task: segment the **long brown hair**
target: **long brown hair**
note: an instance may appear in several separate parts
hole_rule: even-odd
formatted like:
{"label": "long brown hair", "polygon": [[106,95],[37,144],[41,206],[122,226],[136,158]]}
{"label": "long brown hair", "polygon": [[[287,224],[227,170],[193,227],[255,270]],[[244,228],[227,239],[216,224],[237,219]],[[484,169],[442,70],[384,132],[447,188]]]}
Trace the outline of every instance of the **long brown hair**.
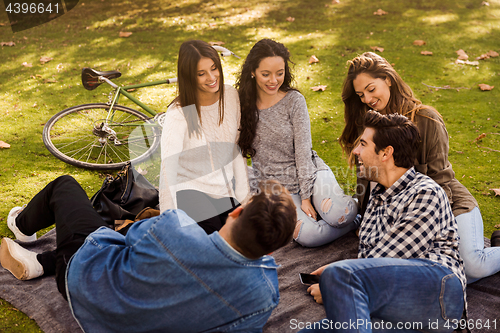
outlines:
{"label": "long brown hair", "polygon": [[259,111],[256,104],[257,98],[257,89],[256,82],[252,75],[259,66],[260,62],[265,58],[278,56],[284,59],[285,67],[284,83],[280,86],[279,90],[286,92],[290,90],[296,90],[291,85],[293,78],[290,68],[290,54],[287,48],[282,44],[270,39],[262,39],[253,46],[245,60],[235,85],[239,94],[241,109],[240,135],[238,140],[238,144],[244,157],[250,158],[255,155],[255,150],[252,146],[255,136],[257,125],[259,118]]}
{"label": "long brown hair", "polygon": [[350,156],[363,127],[363,118],[369,107],[361,101],[360,97],[356,93],[354,89],[353,82],[359,74],[365,73],[374,78],[379,78],[384,80],[389,79],[391,83],[390,88],[390,98],[386,107],[383,113],[390,114],[396,113],[407,116],[413,122],[415,122],[415,115],[418,110],[425,108],[432,109],[439,115],[439,113],[431,107],[423,105],[414,95],[413,91],[403,80],[386,59],[372,52],[366,52],[350,61],[347,75],[343,84],[342,97],[344,104],[344,111],[345,127],[339,141],[345,154]]}
{"label": "long brown hair", "polygon": [[[195,104],[199,122],[201,125],[201,114],[199,101],[197,95],[198,88],[197,73],[198,63],[203,57],[212,59],[219,72],[219,125],[223,122],[224,116],[224,81],[221,63],[219,55],[215,49],[206,42],[199,40],[190,40],[183,43],[180,48],[179,53],[177,70],[178,76],[177,93],[177,97],[173,100],[171,104],[176,103],[184,108]],[[197,122],[192,119],[188,119],[188,129],[190,136],[193,132],[200,133],[196,128],[192,128]],[[185,112],[187,117],[191,112]]]}

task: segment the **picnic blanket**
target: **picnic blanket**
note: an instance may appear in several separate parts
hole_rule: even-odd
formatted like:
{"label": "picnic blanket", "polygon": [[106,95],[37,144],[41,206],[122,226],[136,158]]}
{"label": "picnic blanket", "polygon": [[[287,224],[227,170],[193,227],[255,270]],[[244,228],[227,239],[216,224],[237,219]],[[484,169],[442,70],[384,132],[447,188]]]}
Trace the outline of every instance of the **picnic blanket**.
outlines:
{"label": "picnic blanket", "polygon": [[[325,315],[323,306],[315,303],[313,299],[306,291],[306,286],[300,284],[298,273],[303,272],[310,272],[323,265],[334,261],[356,257],[358,240],[354,233],[350,233],[327,245],[316,248],[305,248],[295,243],[290,244],[273,253],[277,263],[281,265],[278,271],[281,299],[279,305],[273,312],[268,322],[264,328],[265,333],[298,332],[299,323],[314,322],[323,319]],[[82,332],[72,315],[68,304],[58,292],[54,277],[48,277],[40,278],[29,281],[18,281],[7,271],[0,267],[0,298],[4,299],[36,321],[39,326],[45,333],[62,332]],[[481,328],[472,331],[484,333],[500,332],[500,273],[467,286],[469,310],[469,319],[474,320],[474,327],[478,327],[479,322],[485,323],[489,319],[490,329]],[[21,244],[25,247],[38,253],[55,248],[55,232],[53,229],[35,242]],[[496,318],[496,331],[492,324]],[[489,240],[485,239],[485,243],[489,244]]]}

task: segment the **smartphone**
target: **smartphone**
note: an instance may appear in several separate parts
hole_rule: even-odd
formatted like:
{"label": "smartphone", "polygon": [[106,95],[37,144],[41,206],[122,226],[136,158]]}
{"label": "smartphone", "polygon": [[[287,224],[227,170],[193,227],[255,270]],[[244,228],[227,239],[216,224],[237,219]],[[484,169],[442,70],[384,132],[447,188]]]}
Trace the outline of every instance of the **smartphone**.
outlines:
{"label": "smartphone", "polygon": [[309,285],[319,283],[320,279],[320,277],[319,275],[315,275],[304,273],[299,273],[300,280],[302,284]]}

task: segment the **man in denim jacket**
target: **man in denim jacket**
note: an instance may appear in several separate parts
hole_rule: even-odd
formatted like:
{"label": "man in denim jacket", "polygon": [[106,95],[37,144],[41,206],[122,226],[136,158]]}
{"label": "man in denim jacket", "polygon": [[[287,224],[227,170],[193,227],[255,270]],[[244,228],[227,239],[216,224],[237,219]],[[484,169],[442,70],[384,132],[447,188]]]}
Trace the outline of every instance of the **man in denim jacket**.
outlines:
{"label": "man in denim jacket", "polygon": [[16,216],[8,215],[19,237],[29,235],[55,222],[57,233],[57,249],[52,258],[28,251],[7,237],[2,240],[0,257],[2,265],[19,279],[26,280],[55,272],[58,289],[67,300],[75,317],[84,331],[91,332],[260,332],[279,300],[277,266],[273,258],[266,255],[290,242],[296,220],[294,204],[287,190],[273,180],[261,184],[259,193],[245,206],[241,206],[231,212],[222,230],[209,235],[181,210],[168,210],[159,216],[134,223],[125,236],[108,228],[92,207],[84,191],[74,179],[68,176],[63,176],[50,183]]}

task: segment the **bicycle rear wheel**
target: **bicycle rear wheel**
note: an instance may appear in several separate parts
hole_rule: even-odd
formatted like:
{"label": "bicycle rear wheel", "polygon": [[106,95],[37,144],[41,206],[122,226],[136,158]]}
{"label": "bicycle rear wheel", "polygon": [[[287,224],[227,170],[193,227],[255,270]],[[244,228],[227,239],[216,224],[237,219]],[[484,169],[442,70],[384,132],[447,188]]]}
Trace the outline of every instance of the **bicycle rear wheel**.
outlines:
{"label": "bicycle rear wheel", "polygon": [[86,104],[68,108],[54,115],[45,125],[43,131],[43,141],[48,150],[55,156],[65,162],[75,166],[93,170],[100,170],[121,169],[129,160],[133,163],[142,161],[150,156],[158,147],[160,142],[161,128],[141,112],[121,105],[114,105],[113,112],[109,112],[109,105],[102,103]]}

